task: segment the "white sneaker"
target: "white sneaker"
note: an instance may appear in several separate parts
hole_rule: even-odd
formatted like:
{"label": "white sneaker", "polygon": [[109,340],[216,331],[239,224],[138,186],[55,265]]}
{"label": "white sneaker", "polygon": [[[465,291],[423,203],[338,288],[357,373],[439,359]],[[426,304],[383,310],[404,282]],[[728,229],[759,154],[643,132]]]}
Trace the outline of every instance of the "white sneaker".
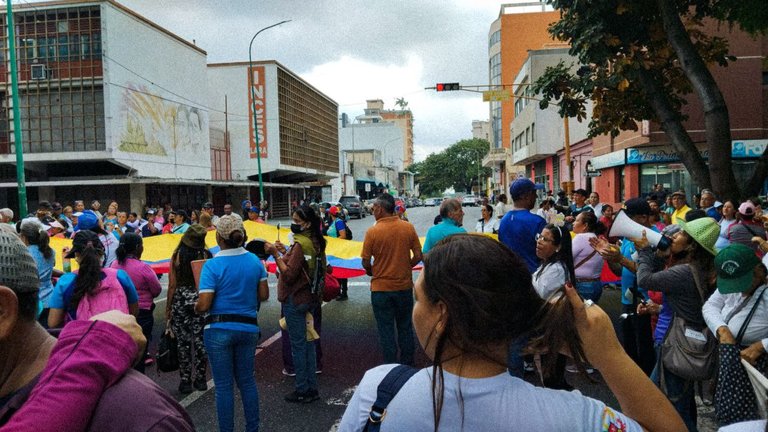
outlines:
{"label": "white sneaker", "polygon": [[[570,364],[566,366],[565,370],[570,373],[578,373],[579,371],[577,367],[574,365]],[[588,367],[584,368],[586,369],[587,374],[591,374],[595,372],[594,368]]]}
{"label": "white sneaker", "polygon": [[297,376],[296,375],[295,372],[291,373],[289,373],[284,367],[282,370],[282,374],[286,376],[293,377]]}
{"label": "white sneaker", "polygon": [[524,371],[527,372],[535,372],[536,368],[535,369],[535,364],[532,362],[524,362]]}

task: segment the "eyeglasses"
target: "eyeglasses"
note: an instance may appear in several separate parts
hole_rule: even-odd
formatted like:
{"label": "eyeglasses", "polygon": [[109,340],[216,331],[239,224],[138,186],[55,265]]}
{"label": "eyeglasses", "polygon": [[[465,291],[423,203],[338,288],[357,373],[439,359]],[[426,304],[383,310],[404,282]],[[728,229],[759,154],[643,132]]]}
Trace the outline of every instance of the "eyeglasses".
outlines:
{"label": "eyeglasses", "polygon": [[544,237],[542,234],[539,233],[538,235],[537,233],[535,238],[537,242],[541,241],[543,242],[550,243],[554,243],[554,241],[555,240]]}

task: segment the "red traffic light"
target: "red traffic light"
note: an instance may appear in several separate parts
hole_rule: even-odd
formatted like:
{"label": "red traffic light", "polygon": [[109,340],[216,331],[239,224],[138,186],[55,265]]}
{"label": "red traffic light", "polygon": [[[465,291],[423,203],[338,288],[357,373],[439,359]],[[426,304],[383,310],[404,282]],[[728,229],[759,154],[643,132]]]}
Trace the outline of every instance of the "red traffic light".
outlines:
{"label": "red traffic light", "polygon": [[436,91],[440,92],[445,91],[456,91],[460,90],[460,86],[459,83],[437,83],[435,87]]}

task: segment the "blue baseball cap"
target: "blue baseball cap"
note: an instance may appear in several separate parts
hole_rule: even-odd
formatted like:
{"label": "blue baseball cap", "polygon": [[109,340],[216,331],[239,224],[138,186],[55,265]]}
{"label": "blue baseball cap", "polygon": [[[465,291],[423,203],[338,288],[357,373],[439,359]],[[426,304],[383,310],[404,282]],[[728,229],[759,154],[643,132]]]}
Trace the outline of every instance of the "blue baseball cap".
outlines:
{"label": "blue baseball cap", "polygon": [[526,178],[519,178],[514,181],[510,187],[510,195],[513,200],[517,200],[521,198],[529,193],[534,192],[536,188],[535,184],[530,180]]}
{"label": "blue baseball cap", "polygon": [[248,212],[250,212],[259,213],[260,211],[259,207],[253,206],[249,208],[248,207]]}
{"label": "blue baseball cap", "polygon": [[106,234],[106,232],[100,225],[98,216],[94,212],[90,210],[85,210],[78,218],[78,224],[73,228],[77,231],[82,231],[86,230],[95,232],[99,234]]}

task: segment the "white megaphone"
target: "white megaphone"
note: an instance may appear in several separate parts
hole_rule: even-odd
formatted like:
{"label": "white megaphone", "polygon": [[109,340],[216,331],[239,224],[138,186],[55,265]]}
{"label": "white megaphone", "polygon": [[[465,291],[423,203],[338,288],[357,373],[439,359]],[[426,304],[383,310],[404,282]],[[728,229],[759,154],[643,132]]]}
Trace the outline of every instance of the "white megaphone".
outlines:
{"label": "white megaphone", "polygon": [[671,242],[669,238],[664,236],[657,232],[653,231],[650,227],[646,227],[634,221],[621,209],[616,215],[608,234],[609,238],[610,237],[641,238],[644,230],[650,245],[661,250],[665,250],[670,246]]}

